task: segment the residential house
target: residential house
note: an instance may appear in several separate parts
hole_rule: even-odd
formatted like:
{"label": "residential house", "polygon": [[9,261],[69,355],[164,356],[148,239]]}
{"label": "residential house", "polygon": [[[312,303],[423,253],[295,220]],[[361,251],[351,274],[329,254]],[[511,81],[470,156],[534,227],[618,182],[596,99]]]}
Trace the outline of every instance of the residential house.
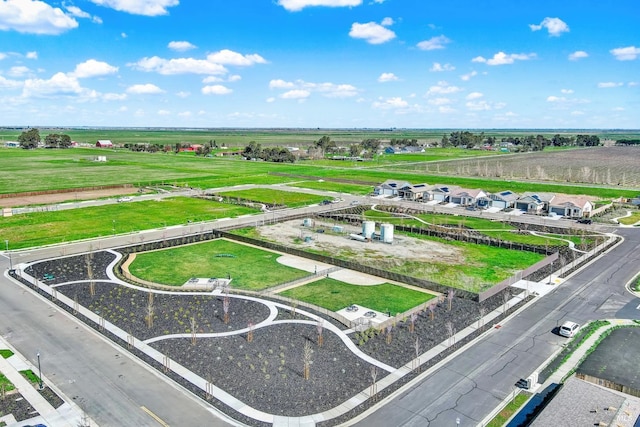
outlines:
{"label": "residential house", "polygon": [[398,190],[398,195],[406,200],[421,201],[428,197],[428,192],[431,187],[427,184],[423,183],[424,184],[408,185],[403,187]]}
{"label": "residential house", "polygon": [[464,206],[475,206],[479,197],[485,197],[488,195],[483,190],[477,189],[469,189],[459,188],[452,191],[450,195],[450,202],[453,203]]}
{"label": "residential house", "polygon": [[388,180],[379,185],[374,188],[374,195],[387,196],[398,196],[398,193],[401,188],[412,185],[408,182],[404,181]]}
{"label": "residential house", "polygon": [[537,193],[525,192],[515,203],[515,208],[531,214],[543,214],[549,212],[549,207],[550,203],[554,198],[556,194],[548,193]]}
{"label": "residential house", "polygon": [[494,207],[501,209],[513,208],[516,202],[519,197],[519,195],[511,191],[508,190],[497,193],[493,193],[488,195],[488,196],[491,201],[489,206]]}
{"label": "residential house", "polygon": [[591,198],[584,196],[557,195],[549,205],[549,212],[561,216],[572,218],[588,217],[594,208]]}
{"label": "residential house", "polygon": [[460,187],[454,186],[438,185],[434,185],[429,191],[429,200],[433,200],[441,202],[449,202],[450,198],[451,192],[455,190]]}

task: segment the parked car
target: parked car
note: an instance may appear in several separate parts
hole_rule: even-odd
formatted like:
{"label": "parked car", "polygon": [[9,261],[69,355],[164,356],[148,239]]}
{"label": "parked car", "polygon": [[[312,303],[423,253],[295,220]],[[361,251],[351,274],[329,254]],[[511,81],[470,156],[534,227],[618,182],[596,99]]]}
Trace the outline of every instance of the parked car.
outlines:
{"label": "parked car", "polygon": [[574,322],[568,321],[567,321],[563,323],[563,324],[559,329],[559,334],[562,336],[569,338],[573,337],[577,332],[580,328],[580,325]]}
{"label": "parked car", "polygon": [[581,218],[577,220],[578,223],[585,224],[592,224],[592,220],[589,218]]}
{"label": "parked car", "polygon": [[364,314],[364,317],[373,318],[377,316],[377,315],[378,314],[373,311],[369,311]]}
{"label": "parked car", "polygon": [[121,197],[116,200],[119,202],[128,202],[132,200],[132,198],[127,196],[123,196],[125,197]]}
{"label": "parked car", "polygon": [[346,309],[347,312],[355,312],[359,310],[359,307],[355,305],[351,304],[353,305],[348,306]]}
{"label": "parked car", "polygon": [[324,200],[320,203],[323,205],[327,205],[331,204],[331,201],[329,200]]}
{"label": "parked car", "polygon": [[351,202],[351,204],[352,206],[359,205],[359,201],[355,200]]}

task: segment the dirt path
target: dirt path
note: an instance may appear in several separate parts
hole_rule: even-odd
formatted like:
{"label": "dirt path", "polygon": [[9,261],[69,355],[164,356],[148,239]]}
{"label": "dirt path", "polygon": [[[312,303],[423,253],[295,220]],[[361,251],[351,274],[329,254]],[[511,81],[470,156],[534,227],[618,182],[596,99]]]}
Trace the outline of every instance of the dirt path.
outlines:
{"label": "dirt path", "polygon": [[43,205],[96,199],[136,193],[136,188],[111,188],[109,189],[74,191],[72,190],[68,192],[28,196],[19,196],[0,199],[0,207],[4,208],[13,207],[17,207],[33,205]]}

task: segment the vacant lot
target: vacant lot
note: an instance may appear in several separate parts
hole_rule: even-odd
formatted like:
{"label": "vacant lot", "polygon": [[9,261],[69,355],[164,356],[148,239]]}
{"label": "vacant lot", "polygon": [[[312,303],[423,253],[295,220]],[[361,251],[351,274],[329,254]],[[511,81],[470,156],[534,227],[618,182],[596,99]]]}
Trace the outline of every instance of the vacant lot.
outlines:
{"label": "vacant lot", "polygon": [[57,211],[32,213],[0,218],[0,231],[5,238],[11,242],[12,249],[17,249],[72,241],[82,239],[126,233],[168,226],[212,220],[225,217],[231,217],[258,212],[258,210],[242,206],[225,204],[212,201],[182,197],[164,199],[160,201],[147,201],[124,203]]}
{"label": "vacant lot", "polygon": [[[365,265],[415,277],[422,278],[445,285],[469,290],[475,292],[489,288],[519,271],[541,260],[543,256],[538,254],[445,240],[420,236],[409,236],[396,233],[393,244],[387,244],[379,242],[363,242],[348,238],[349,233],[359,233],[362,228],[345,225],[342,233],[331,232],[334,224],[315,221],[314,227],[304,227],[301,221],[290,221],[236,232],[272,241],[305,250],[360,263]],[[322,233],[317,233],[318,229],[326,230]]]}
{"label": "vacant lot", "polygon": [[256,188],[254,189],[235,191],[226,191],[219,193],[222,197],[230,199],[238,199],[267,204],[285,206],[290,208],[316,204],[326,199],[327,197],[304,193],[299,193],[279,190],[264,188]]}

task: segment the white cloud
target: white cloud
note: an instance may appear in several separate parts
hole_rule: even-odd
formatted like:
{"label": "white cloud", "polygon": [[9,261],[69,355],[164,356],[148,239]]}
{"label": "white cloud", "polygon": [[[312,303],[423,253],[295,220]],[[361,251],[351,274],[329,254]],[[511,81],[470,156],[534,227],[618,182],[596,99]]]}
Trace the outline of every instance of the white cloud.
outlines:
{"label": "white cloud", "polygon": [[553,96],[548,96],[546,100],[548,101],[546,102],[566,102],[567,100],[567,98],[563,97],[559,97],[555,96],[551,95]]}
{"label": "white cloud", "polygon": [[280,97],[284,99],[305,99],[309,97],[311,93],[307,90],[299,89],[295,89],[287,92],[283,93]]}
{"label": "white cloud", "polygon": [[589,56],[587,52],[583,51],[576,51],[572,53],[568,56],[568,58],[569,60],[576,61],[583,58],[587,58]]}
{"label": "white cloud", "polygon": [[93,22],[98,24],[102,24],[102,20],[99,16],[94,16],[84,11],[78,7],[73,5],[63,5],[63,6],[71,16],[84,19],[89,19]]}
{"label": "white cloud", "polygon": [[323,96],[331,98],[342,98],[356,96],[358,93],[358,89],[350,84],[336,84],[328,82],[320,83],[306,82],[302,80],[297,80],[294,82],[289,82],[279,79],[269,81],[269,89],[289,89],[287,99],[302,93],[307,93],[305,97],[309,96],[313,92],[321,93]]}
{"label": "white cloud", "polygon": [[383,82],[396,81],[398,80],[398,77],[393,73],[382,73],[378,78],[378,82]]}
{"label": "white cloud", "polygon": [[224,49],[207,55],[207,60],[213,63],[225,65],[244,66],[251,66],[255,64],[263,64],[268,62],[264,58],[257,54],[249,54],[245,55],[226,49]]}
{"label": "white cloud", "polygon": [[22,33],[49,35],[57,35],[67,31],[78,27],[78,22],[72,17],[67,15],[59,8],[55,8],[42,1],[36,0],[4,0],[0,2],[0,30],[6,31],[13,30]]}
{"label": "white cloud", "polygon": [[629,60],[635,60],[640,54],[640,48],[633,46],[626,47],[616,48],[609,51],[618,60],[624,61]]}
{"label": "white cloud", "polygon": [[28,59],[37,59],[38,57],[38,53],[35,51],[30,51],[25,54],[25,57]]}
{"label": "white cloud", "polygon": [[183,99],[189,97],[191,95],[190,92],[186,91],[180,91],[176,93],[176,96]]}
{"label": "white cloud", "polygon": [[598,88],[610,88],[619,87],[624,85],[624,83],[620,82],[601,82],[597,84]]}
{"label": "white cloud", "polygon": [[153,84],[137,84],[131,86],[127,89],[127,93],[134,94],[160,94],[165,92],[157,86]]}
{"label": "white cloud", "polygon": [[475,70],[461,76],[459,77],[464,81],[468,81],[473,77],[474,77],[478,74]]}
{"label": "white cloud", "polygon": [[478,99],[484,96],[482,93],[478,92],[470,92],[466,97],[467,100],[473,100]]}
{"label": "white cloud", "polygon": [[230,75],[227,80],[230,82],[234,82],[239,81],[243,78],[239,75]]}
{"label": "white cloud", "polygon": [[225,95],[231,93],[232,93],[232,89],[226,87],[222,85],[207,85],[209,86],[204,86],[202,89],[202,93],[205,95]]}
{"label": "white cloud", "polygon": [[127,99],[127,94],[109,93],[107,93],[102,95],[103,100],[110,101],[123,101]]}
{"label": "white cloud", "polygon": [[433,65],[430,70],[432,72],[438,72],[451,71],[455,70],[455,67],[448,63],[447,63],[443,65],[437,62],[434,62]]}
{"label": "white cloud", "polygon": [[431,50],[444,49],[445,45],[452,41],[445,36],[440,34],[440,36],[432,37],[431,39],[422,41],[417,44],[417,47],[422,50],[427,50],[427,51]]}
{"label": "white cloud", "polygon": [[362,2],[362,0],[278,0],[277,4],[289,11],[299,11],[306,7],[315,6],[338,7],[350,7],[359,6]]}
{"label": "white cloud", "polygon": [[179,0],[89,0],[95,4],[131,14],[149,16],[156,16],[169,14],[166,8],[179,5]]}
{"label": "white cloud", "polygon": [[574,90],[570,89],[561,89],[560,93],[561,92],[563,94],[570,94],[574,93]]}
{"label": "white cloud", "polygon": [[166,59],[155,56],[153,57],[147,57],[143,58],[137,62],[129,65],[138,70],[148,72],[156,72],[164,75],[187,74],[206,74],[215,75],[224,74],[228,71],[224,66],[206,60],[190,58],[184,58]]}
{"label": "white cloud", "polygon": [[81,78],[85,78],[102,76],[117,73],[118,71],[118,67],[112,66],[106,62],[98,61],[94,59],[90,59],[82,63],[77,64],[75,70],[71,73],[74,77]]}
{"label": "white cloud", "polygon": [[386,17],[381,21],[381,25],[386,26],[390,26],[394,24],[394,20],[390,17]]}
{"label": "white cloud", "polygon": [[187,41],[173,41],[169,42],[167,47],[172,50],[181,52],[190,50],[196,48],[196,46],[191,43]]}
{"label": "white cloud", "polygon": [[179,117],[188,118],[192,116],[192,112],[189,111],[179,112],[178,115]]}
{"label": "white cloud", "polygon": [[270,97],[266,99],[267,104],[268,103],[272,103],[275,102],[276,98],[272,97]]}
{"label": "white cloud", "polygon": [[381,44],[389,41],[396,37],[395,33],[387,28],[374,22],[364,23],[365,24],[357,23],[353,23],[349,35],[353,38],[363,39],[370,44]]}
{"label": "white cloud", "polygon": [[627,83],[627,85],[630,87],[634,87],[640,85],[640,82],[634,81],[632,81]]}
{"label": "white cloud", "polygon": [[7,74],[12,77],[21,77],[26,75],[30,73],[31,71],[28,67],[24,66],[15,66],[10,68]]}
{"label": "white cloud", "polygon": [[158,110],[157,114],[161,116],[167,116],[171,114],[170,111],[166,110]]}
{"label": "white cloud", "polygon": [[451,107],[447,106],[440,106],[438,109],[439,112],[445,114],[449,114],[457,112],[457,110]]}
{"label": "white cloud", "polygon": [[451,99],[443,97],[439,97],[441,98],[436,98],[428,100],[427,102],[432,105],[437,106],[449,105],[453,102]]}
{"label": "white cloud", "polygon": [[6,79],[6,78],[0,75],[0,88],[3,89],[14,89],[19,88],[23,86],[23,83],[19,81],[15,80]]}
{"label": "white cloud", "polygon": [[64,96],[79,95],[87,92],[80,85],[77,79],[64,73],[59,72],[55,74],[48,80],[42,79],[28,79],[24,82],[23,91],[23,97],[51,97]]}
{"label": "white cloud", "polygon": [[488,65],[493,65],[491,66],[500,65],[513,64],[517,60],[526,60],[531,59],[536,57],[536,53],[522,54],[507,54],[501,51],[500,51],[491,58],[487,59],[481,56],[476,57],[472,59],[472,62],[486,63]]}
{"label": "white cloud", "polygon": [[476,111],[487,111],[501,109],[507,104],[504,103],[491,103],[484,100],[478,100],[474,101],[470,100],[465,105],[469,110]]}
{"label": "white cloud", "polygon": [[295,87],[295,84],[292,82],[287,82],[281,79],[270,80],[269,87],[271,89],[287,89]]}
{"label": "white cloud", "polygon": [[382,99],[373,103],[372,107],[378,109],[401,109],[406,108],[409,106],[408,102],[404,100],[400,97],[390,97],[392,98]]}
{"label": "white cloud", "polygon": [[463,90],[462,88],[455,86],[451,86],[445,81],[439,81],[438,84],[430,87],[426,95],[428,96],[438,94],[450,94],[459,92]]}
{"label": "white cloud", "polygon": [[6,59],[8,55],[4,53],[0,52],[0,60],[2,60]]}
{"label": "white cloud", "polygon": [[533,24],[529,25],[532,31],[536,31],[546,28],[550,36],[560,36],[564,32],[569,32],[569,28],[567,24],[560,19],[556,18],[545,17],[543,21],[538,25]]}

